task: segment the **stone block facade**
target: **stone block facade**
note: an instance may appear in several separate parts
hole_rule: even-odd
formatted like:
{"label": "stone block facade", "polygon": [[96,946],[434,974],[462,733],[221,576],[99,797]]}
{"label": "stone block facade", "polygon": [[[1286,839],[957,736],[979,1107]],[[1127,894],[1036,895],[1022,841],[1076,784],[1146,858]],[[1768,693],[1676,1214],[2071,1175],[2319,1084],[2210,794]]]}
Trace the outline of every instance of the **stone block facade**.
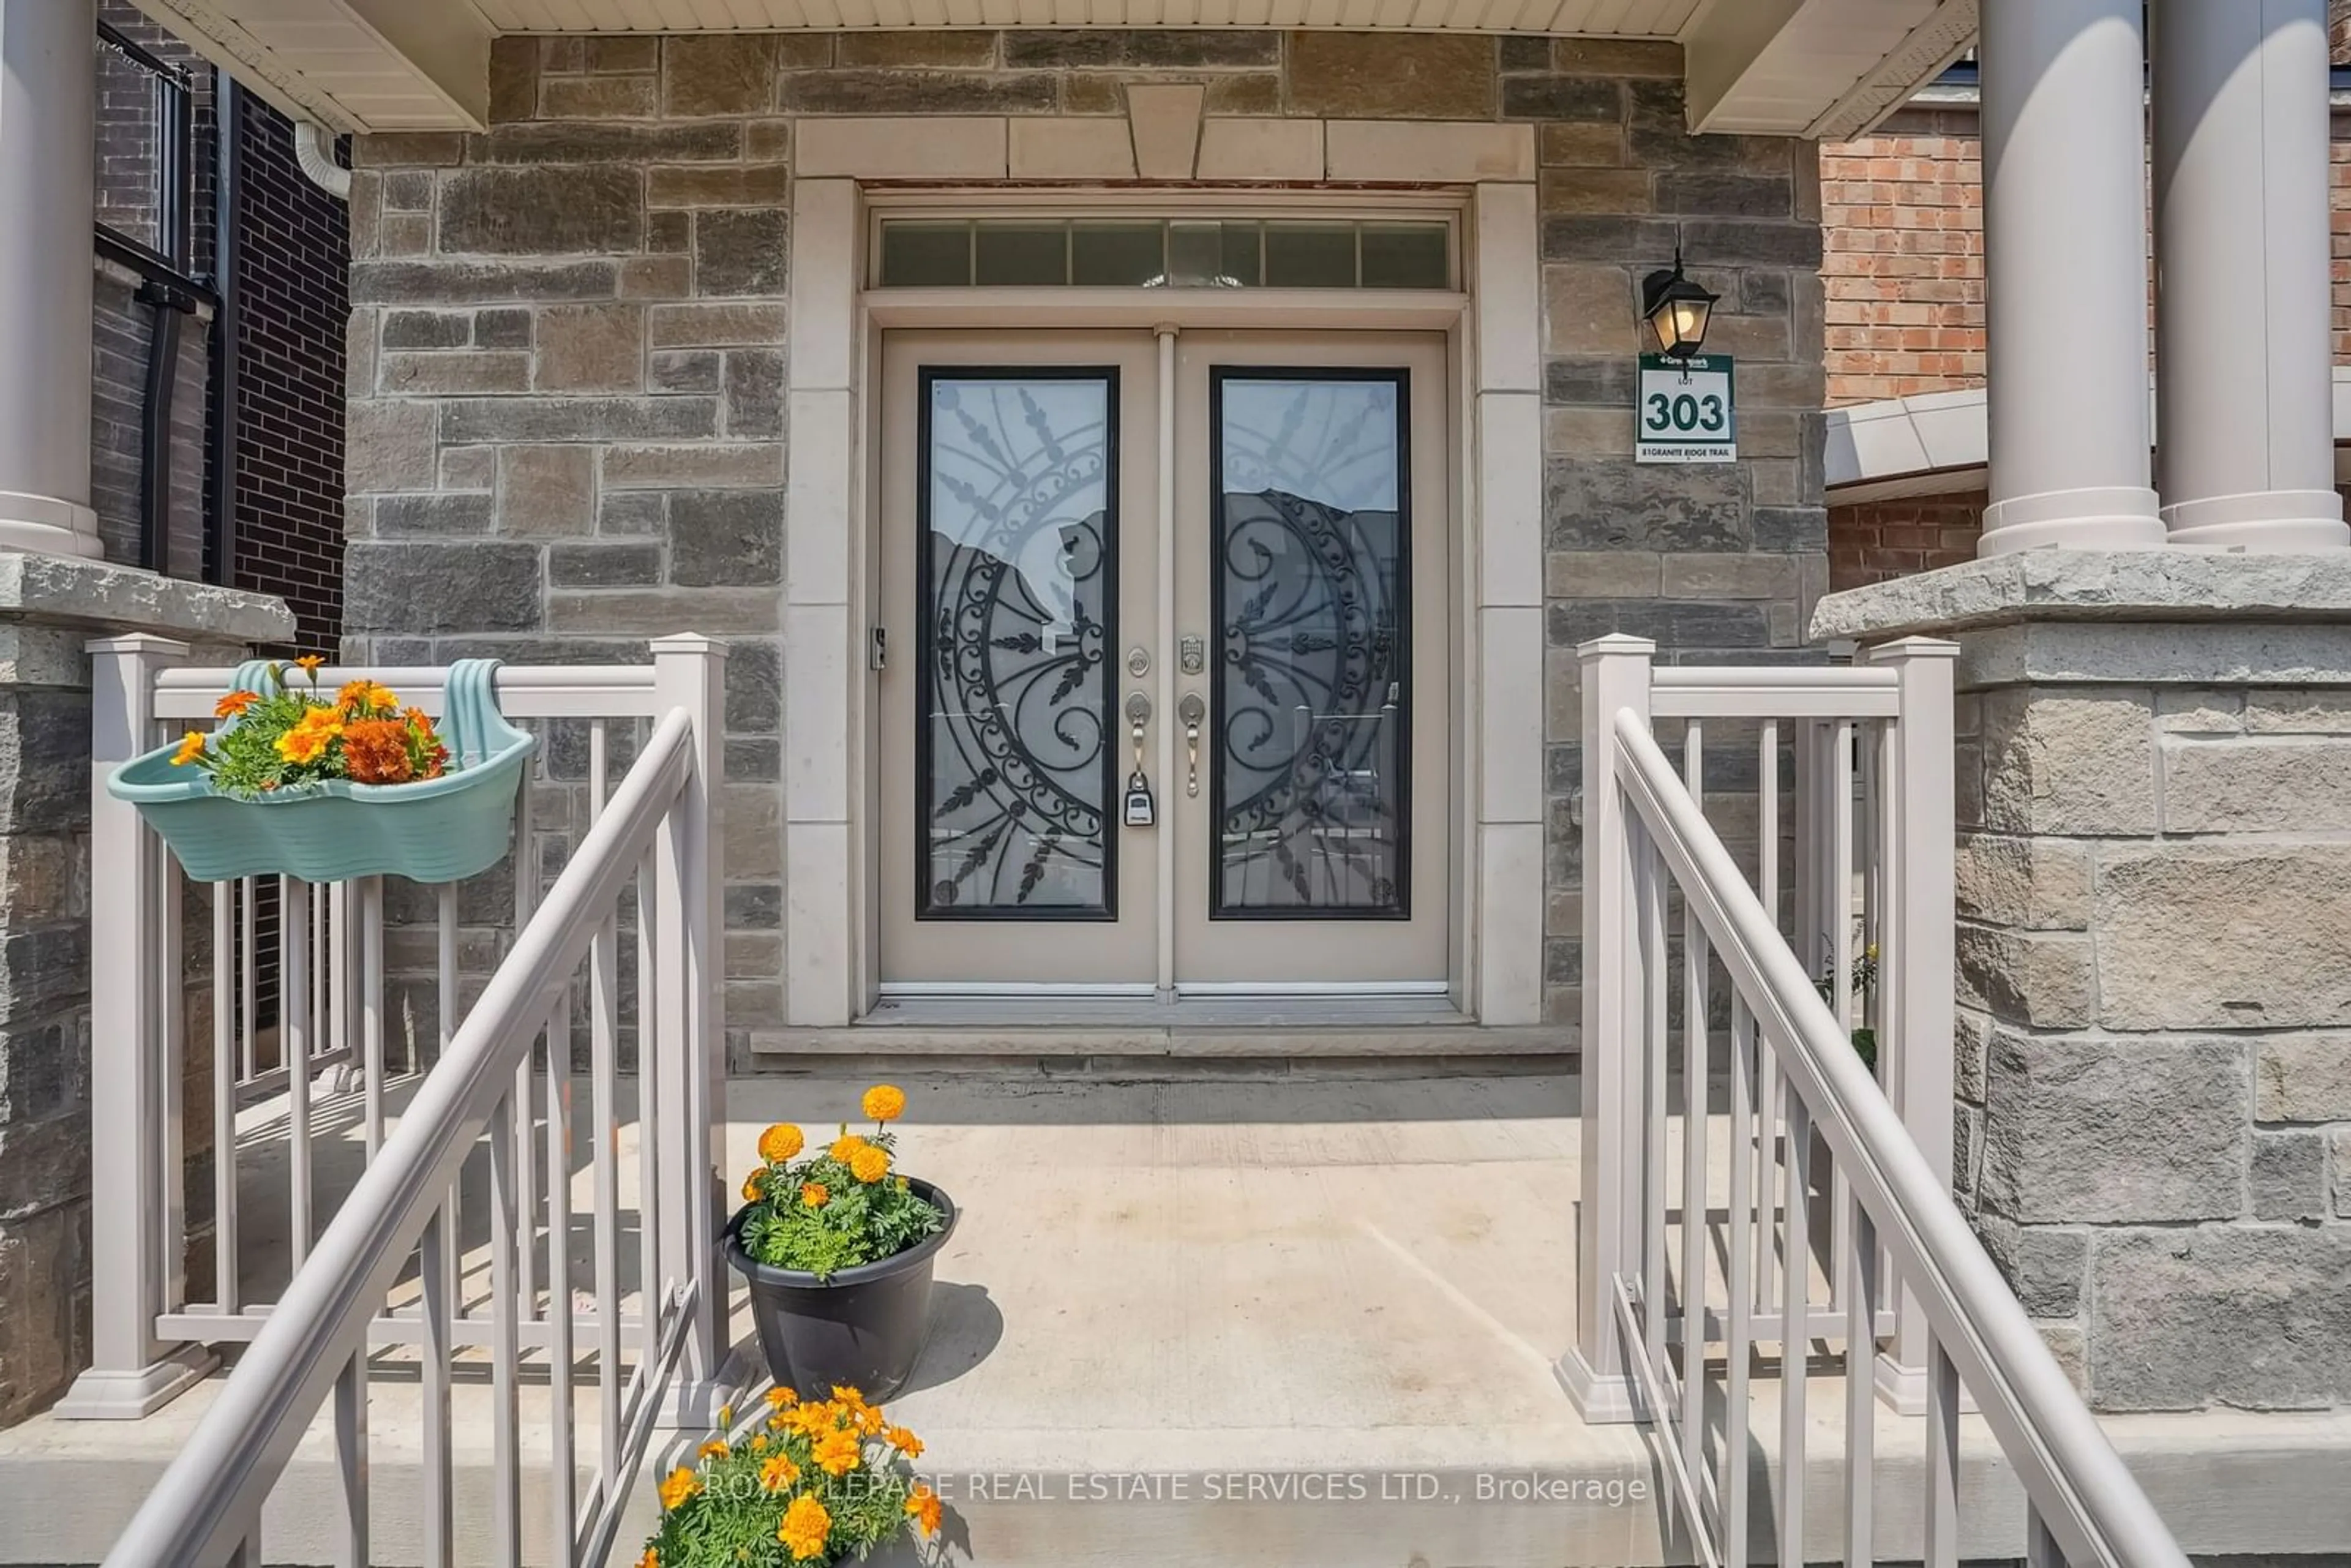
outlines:
{"label": "stone block facade", "polygon": [[[2351,571],[2322,558],[2204,557],[2158,549],[2134,559],[2043,550],[1942,572],[1831,599],[1817,630],[1852,635],[1856,606],[1917,629],[1969,597],[1968,583],[2012,582],[1959,637],[1957,1190],[1979,1233],[2095,1406],[2102,1410],[2333,1408],[2351,1400],[2351,1309],[2340,1285],[2351,1259],[2351,625],[2333,600],[2351,588]],[[2213,620],[2227,603],[2262,602],[2264,619]],[[2298,620],[2283,609],[2296,596],[2316,603]]]}
{"label": "stone block facade", "polygon": [[[1057,141],[1035,128],[1124,116],[1134,86],[1197,84],[1210,128],[1322,118],[1532,122],[1539,166],[1549,762],[1547,1012],[1556,1021],[1577,1015],[1576,643],[1611,630],[1656,636],[1678,656],[1791,657],[1810,604],[1826,587],[1818,165],[1807,142],[1686,134],[1678,51],[1667,45],[1589,40],[1185,30],[500,39],[493,58],[494,125],[487,134],[370,136],[355,146],[346,648],[351,657],[396,664],[487,653],[516,660],[636,660],[656,632],[698,629],[728,640],[728,1019],[738,1034],[782,1023],[780,730],[789,672],[780,669],[791,193],[802,150],[874,116],[1008,116],[1013,145],[1042,157]],[[1738,356],[1741,462],[1719,467],[1642,467],[1632,462],[1638,279],[1679,246],[1695,277],[1723,296],[1709,344]]]}

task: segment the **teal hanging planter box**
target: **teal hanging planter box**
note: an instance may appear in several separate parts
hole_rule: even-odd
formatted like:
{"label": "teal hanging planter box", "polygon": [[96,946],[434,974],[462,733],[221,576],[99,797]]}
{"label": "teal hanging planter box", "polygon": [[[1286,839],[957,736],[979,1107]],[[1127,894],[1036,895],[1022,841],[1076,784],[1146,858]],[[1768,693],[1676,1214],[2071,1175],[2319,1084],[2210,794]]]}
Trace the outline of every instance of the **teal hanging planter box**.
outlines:
{"label": "teal hanging planter box", "polygon": [[[449,769],[440,778],[403,784],[367,785],[334,780],[253,800],[216,794],[207,778],[172,762],[176,747],[165,746],[119,766],[106,782],[112,797],[132,803],[170,845],[190,879],[208,883],[255,875],[285,874],[318,883],[387,873],[426,883],[461,880],[488,869],[507,852],[517,799],[537,741],[507,722],[497,709],[493,679],[497,661],[470,660],[450,666],[440,733],[450,752]],[[239,667],[235,689],[266,693],[273,664],[260,660]]]}

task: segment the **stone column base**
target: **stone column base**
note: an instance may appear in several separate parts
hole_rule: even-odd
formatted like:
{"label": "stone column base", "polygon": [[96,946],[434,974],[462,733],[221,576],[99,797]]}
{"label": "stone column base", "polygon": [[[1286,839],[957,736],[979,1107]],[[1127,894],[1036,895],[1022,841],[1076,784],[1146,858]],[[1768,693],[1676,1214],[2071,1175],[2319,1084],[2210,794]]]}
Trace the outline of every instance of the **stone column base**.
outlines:
{"label": "stone column base", "polygon": [[[152,1412],[204,1375],[214,1361],[201,1347],[159,1343],[152,1335],[153,1304],[91,1300],[93,1260],[127,1205],[137,1205],[136,1182],[119,1168],[93,1169],[91,973],[110,971],[111,957],[92,946],[88,893],[91,789],[90,664],[84,646],[92,637],[139,631],[185,641],[204,663],[234,663],[250,643],[289,638],[294,618],[282,601],[60,554],[0,552],[0,947],[10,955],[0,1005],[0,1427],[59,1400],[59,1415],[130,1420]],[[189,1077],[208,1083],[212,1062],[208,973],[188,977]],[[183,1145],[191,1162],[209,1158],[211,1097],[202,1087],[189,1095]],[[191,1224],[190,1291],[210,1292],[208,1230]],[[208,919],[184,951],[209,952]]]}
{"label": "stone column base", "polygon": [[2252,554],[2172,549],[2013,554],[1832,596],[1820,604],[1812,634],[1869,643],[1920,633],[1958,640],[1958,1195],[1986,1246],[2097,1409],[2326,1408],[2351,1401],[2351,552]]}

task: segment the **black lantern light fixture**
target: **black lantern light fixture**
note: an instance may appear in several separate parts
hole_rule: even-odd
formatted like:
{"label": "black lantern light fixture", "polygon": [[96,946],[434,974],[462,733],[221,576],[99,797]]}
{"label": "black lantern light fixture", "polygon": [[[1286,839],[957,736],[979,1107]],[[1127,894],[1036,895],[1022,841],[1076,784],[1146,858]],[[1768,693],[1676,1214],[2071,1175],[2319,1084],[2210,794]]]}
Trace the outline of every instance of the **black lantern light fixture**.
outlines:
{"label": "black lantern light fixture", "polygon": [[1655,336],[1661,353],[1667,358],[1685,361],[1699,352],[1708,329],[1711,308],[1719,297],[1685,277],[1678,247],[1672,267],[1649,273],[1643,285],[1643,313]]}

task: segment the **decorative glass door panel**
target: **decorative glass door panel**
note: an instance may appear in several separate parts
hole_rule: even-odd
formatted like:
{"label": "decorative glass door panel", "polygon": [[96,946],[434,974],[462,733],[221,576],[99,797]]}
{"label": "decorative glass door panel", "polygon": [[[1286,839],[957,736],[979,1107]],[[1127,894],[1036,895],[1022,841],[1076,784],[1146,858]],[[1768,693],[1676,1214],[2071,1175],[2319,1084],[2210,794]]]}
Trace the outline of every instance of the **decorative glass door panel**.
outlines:
{"label": "decorative glass door panel", "polygon": [[1162,345],[1147,331],[893,332],[883,340],[874,599],[882,659],[869,714],[875,831],[866,840],[884,991],[893,995],[1066,993],[1133,997],[1301,990],[1320,995],[1442,989],[1448,968],[1453,779],[1445,343],[1437,336],[1184,330],[1173,343],[1175,404],[1162,422]]}
{"label": "decorative glass door panel", "polygon": [[1175,967],[1178,988],[1338,994],[1442,990],[1448,972],[1453,775],[1445,341],[1434,334],[1185,331],[1176,349],[1176,602],[1177,650],[1199,640],[1199,672],[1178,661],[1175,703],[1198,697],[1197,793],[1173,789]]}
{"label": "decorative glass door panel", "polygon": [[1123,663],[1138,625],[1148,637],[1156,605],[1154,518],[1156,367],[1148,333],[893,333],[883,344],[875,622],[885,653],[873,686],[876,831],[870,846],[884,986],[977,992],[1028,986],[1147,996],[1156,989],[1156,862],[1149,829],[1123,828],[1120,803],[1134,749],[1124,706],[1134,685]]}
{"label": "decorative glass door panel", "polygon": [[1120,377],[1115,367],[925,368],[921,373],[917,444],[922,602],[915,810],[925,844],[916,893],[918,919],[1116,918],[1117,837],[1110,828],[1114,783],[1117,508],[1113,490]]}
{"label": "decorative glass door panel", "polygon": [[1216,843],[1210,891],[1212,918],[1409,918],[1410,565],[1405,370],[1353,369],[1270,373],[1217,366],[1210,371],[1211,470],[1217,476],[1210,615],[1217,650],[1212,702],[1215,765],[1209,805]]}

